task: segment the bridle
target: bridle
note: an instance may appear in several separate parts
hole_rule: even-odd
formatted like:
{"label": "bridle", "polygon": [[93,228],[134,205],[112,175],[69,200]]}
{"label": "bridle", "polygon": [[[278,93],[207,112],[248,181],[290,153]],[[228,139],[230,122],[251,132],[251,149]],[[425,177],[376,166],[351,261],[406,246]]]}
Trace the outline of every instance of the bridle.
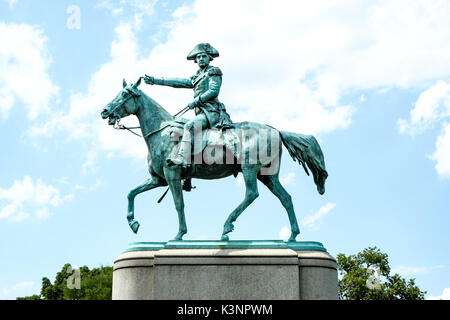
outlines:
{"label": "bridle", "polygon": [[[166,125],[158,129],[146,134],[142,135],[137,133],[132,130],[135,129],[140,129],[140,126],[130,127],[120,124],[121,117],[116,113],[116,109],[123,106],[132,97],[136,106],[136,99],[141,95],[135,95],[131,90],[127,88],[129,95],[122,103],[114,107],[109,116],[115,118],[116,120],[113,126],[114,129],[121,130],[127,130],[133,134],[140,137],[144,138],[144,139],[170,126],[170,124],[166,124]],[[180,116],[189,110],[188,106],[181,110],[173,116],[175,118]],[[126,114],[124,117],[131,115],[125,109]]]}
{"label": "bridle", "polygon": [[136,135],[140,137],[147,137],[148,135],[143,136],[131,130],[134,129],[139,129],[140,127],[141,126],[132,127],[128,127],[124,125],[120,124],[120,122],[121,118],[125,117],[130,115],[126,109],[127,108],[124,108],[126,115],[124,116],[120,117],[116,111],[119,107],[121,107],[132,98],[133,98],[134,103],[136,106],[136,98],[140,96],[141,95],[136,95],[128,88],[126,89],[129,94],[129,96],[120,104],[114,107],[110,113],[109,117],[115,118],[116,120],[113,126],[114,129],[121,130],[127,130]]}

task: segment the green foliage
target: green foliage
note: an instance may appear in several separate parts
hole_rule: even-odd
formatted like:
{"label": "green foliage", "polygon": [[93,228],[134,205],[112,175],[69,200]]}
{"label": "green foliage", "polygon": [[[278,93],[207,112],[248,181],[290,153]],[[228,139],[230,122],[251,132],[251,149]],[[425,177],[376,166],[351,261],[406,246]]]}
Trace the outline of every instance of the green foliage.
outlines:
{"label": "green foliage", "polygon": [[72,269],[70,264],[65,264],[60,272],[58,272],[53,283],[45,276],[42,280],[42,285],[40,295],[35,295],[28,297],[18,297],[17,300],[110,300],[112,296],[112,267],[105,267],[95,268],[91,270],[86,266],[79,268],[80,282],[79,281],[80,286],[77,288],[76,272]]}
{"label": "green foliage", "polygon": [[[337,262],[339,274],[341,278],[339,281],[339,295],[341,299],[352,300],[423,300],[427,291],[422,291],[416,286],[414,278],[407,281],[397,274],[391,275],[387,254],[382,252],[376,247],[370,247],[357,254],[346,256],[343,254],[337,254]],[[375,279],[376,275],[373,270],[375,267],[379,269],[379,284],[370,286],[367,282],[369,278]]]}
{"label": "green foliage", "polygon": [[31,295],[33,296],[23,297],[18,297],[17,300],[41,300],[41,299],[40,295]]}

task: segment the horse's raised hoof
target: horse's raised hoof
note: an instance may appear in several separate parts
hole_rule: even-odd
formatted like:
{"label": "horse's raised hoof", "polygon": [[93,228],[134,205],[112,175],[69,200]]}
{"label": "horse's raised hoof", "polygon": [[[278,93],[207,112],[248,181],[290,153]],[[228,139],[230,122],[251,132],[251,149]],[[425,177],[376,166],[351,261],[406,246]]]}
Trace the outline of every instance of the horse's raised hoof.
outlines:
{"label": "horse's raised hoof", "polygon": [[229,223],[225,224],[223,232],[223,235],[227,235],[225,234],[232,232],[234,229],[234,225],[232,223]]}
{"label": "horse's raised hoof", "polygon": [[137,234],[138,230],[140,226],[139,222],[137,221],[132,221],[129,223],[130,227],[135,234]]}
{"label": "horse's raised hoof", "polygon": [[223,236],[222,234],[221,241],[229,241],[229,237],[228,236],[224,234]]}
{"label": "horse's raised hoof", "polygon": [[325,192],[325,187],[324,185],[322,186],[317,186],[318,193],[321,195],[323,195]]}

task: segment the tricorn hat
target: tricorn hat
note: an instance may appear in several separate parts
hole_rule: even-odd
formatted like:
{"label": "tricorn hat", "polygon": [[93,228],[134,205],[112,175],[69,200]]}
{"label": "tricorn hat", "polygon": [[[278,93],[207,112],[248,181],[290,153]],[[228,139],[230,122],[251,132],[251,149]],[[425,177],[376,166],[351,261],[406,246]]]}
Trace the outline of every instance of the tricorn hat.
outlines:
{"label": "tricorn hat", "polygon": [[212,57],[217,57],[219,56],[219,52],[208,43],[199,43],[201,44],[196,45],[194,49],[191,51],[187,57],[188,60],[195,60],[196,55],[200,53],[206,53]]}

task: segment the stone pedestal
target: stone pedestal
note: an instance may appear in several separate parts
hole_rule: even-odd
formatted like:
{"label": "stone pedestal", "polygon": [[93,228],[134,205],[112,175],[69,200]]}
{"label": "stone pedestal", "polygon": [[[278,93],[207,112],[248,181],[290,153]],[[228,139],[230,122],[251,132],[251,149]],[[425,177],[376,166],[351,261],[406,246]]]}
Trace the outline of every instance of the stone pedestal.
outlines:
{"label": "stone pedestal", "polygon": [[166,243],[134,243],[114,261],[113,284],[113,299],[129,300],[127,299],[146,300],[156,299],[211,300],[248,300],[285,299],[289,300],[326,299],[338,299],[336,260],[327,252],[320,242],[250,241],[170,241]]}

